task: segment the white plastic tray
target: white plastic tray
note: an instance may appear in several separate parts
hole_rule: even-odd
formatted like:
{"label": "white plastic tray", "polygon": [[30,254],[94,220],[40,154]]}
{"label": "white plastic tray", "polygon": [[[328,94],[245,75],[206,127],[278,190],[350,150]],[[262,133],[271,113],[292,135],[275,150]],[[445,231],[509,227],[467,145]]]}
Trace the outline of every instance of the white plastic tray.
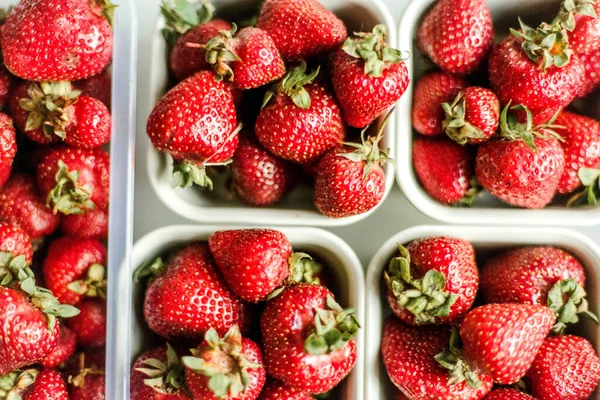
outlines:
{"label": "white plastic tray", "polygon": [[[513,247],[525,245],[551,245],[559,247],[569,252],[581,262],[585,269],[587,278],[586,287],[591,310],[596,313],[600,310],[600,250],[596,244],[588,238],[576,232],[567,229],[490,227],[451,226],[418,226],[403,231],[390,238],[375,254],[368,268],[367,279],[366,311],[367,315],[365,382],[365,400],[392,399],[393,386],[380,359],[380,347],[383,321],[391,312],[385,300],[382,275],[391,258],[397,253],[397,244],[407,244],[415,239],[433,236],[452,236],[462,238],[472,243],[478,253],[483,250]],[[578,326],[579,333],[590,340],[597,352],[600,352],[600,328],[587,319]],[[598,389],[590,399],[599,400]]]}
{"label": "white plastic tray", "polygon": [[[413,0],[406,9],[399,24],[399,49],[411,49],[412,58],[408,65],[411,82],[406,94],[399,102],[397,113],[397,179],[404,193],[413,205],[423,213],[435,219],[454,224],[549,225],[596,225],[600,223],[600,208],[576,208],[568,209],[563,205],[558,203],[541,210],[527,210],[512,208],[496,199],[487,193],[470,208],[461,208],[444,205],[435,201],[425,192],[412,168],[412,145],[413,131],[411,121],[412,93],[414,86],[424,71],[424,58],[416,47],[416,33],[422,19],[435,0]],[[494,22],[496,41],[508,34],[508,27],[518,26],[517,16],[521,16],[523,20],[533,26],[543,20],[550,20],[559,8],[561,0],[487,0]],[[590,111],[596,118],[600,118],[600,98],[597,94],[589,97],[578,105]]]}

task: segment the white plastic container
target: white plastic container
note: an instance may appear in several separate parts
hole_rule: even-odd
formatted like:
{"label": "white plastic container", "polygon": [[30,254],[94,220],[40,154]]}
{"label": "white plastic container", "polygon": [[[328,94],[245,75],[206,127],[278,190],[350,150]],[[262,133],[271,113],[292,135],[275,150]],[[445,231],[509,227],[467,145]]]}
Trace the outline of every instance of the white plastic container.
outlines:
{"label": "white plastic container", "polygon": [[[409,4],[402,17],[400,24],[398,45],[400,49],[411,49],[412,58],[408,64],[411,82],[406,94],[399,102],[397,113],[397,179],[403,191],[412,204],[423,213],[435,219],[454,224],[561,225],[595,225],[600,223],[600,208],[566,208],[563,202],[557,202],[541,210],[528,210],[513,208],[494,198],[488,193],[476,200],[475,204],[469,208],[454,207],[442,204],[430,197],[422,187],[412,167],[412,140],[414,136],[411,120],[412,95],[413,89],[425,70],[425,58],[416,47],[416,35],[422,19],[436,0],[414,0]],[[508,34],[508,27],[518,27],[517,17],[521,16],[526,23],[533,26],[542,21],[550,21],[559,9],[561,0],[486,0],[492,15],[497,42]],[[591,115],[600,118],[600,95],[596,93],[579,102],[578,106],[589,111]]]}
{"label": "white plastic container", "polygon": [[[380,349],[383,321],[391,312],[384,296],[383,272],[392,257],[397,254],[397,244],[407,244],[416,239],[432,236],[450,236],[462,238],[472,243],[478,254],[483,251],[501,248],[508,248],[526,245],[551,245],[559,247],[575,256],[585,268],[587,279],[586,286],[591,311],[597,314],[600,310],[600,250],[596,244],[584,235],[567,229],[490,227],[444,226],[418,226],[398,233],[388,240],[375,254],[368,268],[367,277],[367,297],[366,310],[367,316],[365,382],[365,400],[393,399],[393,386],[381,361]],[[591,341],[596,351],[600,353],[600,328],[589,320],[585,320],[578,325],[579,333]],[[590,399],[596,400],[600,399],[600,395],[597,390]]]}
{"label": "white plastic container", "polygon": [[[321,215],[314,206],[312,187],[305,185],[299,185],[289,194],[281,204],[264,208],[249,207],[236,199],[232,199],[223,192],[224,180],[215,183],[215,192],[211,193],[195,188],[171,188],[171,157],[157,151],[146,137],[145,144],[148,148],[147,159],[147,166],[151,184],[154,190],[163,203],[175,212],[191,220],[207,223],[263,224],[327,226],[338,226],[351,224],[367,217],[372,211],[361,215],[338,219],[334,219]],[[383,23],[389,27],[390,35],[387,40],[391,46],[396,47],[395,24],[386,6],[379,0],[321,0],[322,4],[336,13],[346,24],[349,31],[371,31],[375,25]],[[156,24],[151,52],[152,67],[147,82],[151,94],[146,103],[146,113],[148,117],[153,108],[168,89],[168,67],[166,61],[166,46],[161,31],[165,25],[164,17],[160,16]],[[231,15],[230,7],[235,6],[234,16],[242,13],[257,4],[257,0],[213,0],[217,9]],[[382,141],[382,148],[390,147],[393,155],[395,147],[395,121],[392,117],[388,123],[385,137]],[[386,184],[385,200],[394,183],[393,169],[390,165],[385,168]]]}
{"label": "white plastic container", "polygon": [[[139,265],[160,255],[173,247],[194,241],[207,240],[211,234],[219,230],[238,228],[231,226],[170,226],[153,231],[139,240],[133,248],[132,262],[121,267],[115,303],[119,305],[118,321],[119,333],[116,337],[116,356],[121,367],[119,383],[121,393],[129,394],[129,380],[130,368],[137,356],[147,349],[151,348],[153,335],[145,325],[142,309],[144,295],[141,285],[133,283],[132,276],[134,269]],[[343,306],[355,308],[360,322],[364,321],[364,285],[363,270],[358,258],[352,249],[340,238],[323,230],[312,228],[273,228],[281,231],[288,237],[295,250],[307,252],[323,262],[333,276],[331,280],[336,286],[333,290],[339,303]],[[341,400],[362,400],[364,388],[364,326],[356,337],[357,351],[357,363],[352,372],[341,384]]]}

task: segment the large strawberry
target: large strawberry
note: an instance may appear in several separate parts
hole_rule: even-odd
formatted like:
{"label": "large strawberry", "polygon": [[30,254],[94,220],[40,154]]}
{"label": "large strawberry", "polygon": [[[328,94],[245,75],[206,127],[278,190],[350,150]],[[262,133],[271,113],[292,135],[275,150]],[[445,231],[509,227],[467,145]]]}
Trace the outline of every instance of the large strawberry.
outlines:
{"label": "large strawberry", "polygon": [[259,346],[251,340],[243,337],[237,325],[233,325],[227,333],[221,339],[215,329],[210,329],[206,332],[203,343],[191,352],[193,356],[182,357],[182,362],[186,368],[185,374],[187,386],[195,399],[212,400],[224,399],[229,400],[256,400],[265,384],[266,373],[262,363],[262,355]]}
{"label": "large strawberry", "polygon": [[420,49],[446,73],[466,75],[475,71],[484,61],[492,45],[493,31],[491,14],[484,0],[439,0],[423,19],[417,35],[417,42]]}
{"label": "large strawberry", "polygon": [[4,113],[0,113],[0,149],[3,149],[0,153],[0,188],[4,185],[9,178],[12,168],[13,160],[17,153],[16,134],[11,117]]}
{"label": "large strawberry", "polygon": [[77,344],[77,339],[75,333],[63,324],[60,324],[60,331],[58,341],[54,349],[43,358],[39,363],[42,366],[46,368],[54,368],[67,362],[75,352]]}
{"label": "large strawberry", "polygon": [[512,388],[502,388],[491,391],[483,400],[536,400],[529,395]]}
{"label": "large strawberry", "polygon": [[256,121],[255,130],[256,136],[264,147],[276,156],[304,165],[308,165],[317,161],[327,150],[339,146],[345,137],[346,129],[342,118],[341,111],[333,95],[326,86],[319,82],[312,83],[319,73],[319,67],[310,74],[306,76],[306,63],[302,62],[299,66],[292,69],[276,86],[272,91],[268,91],[265,99],[264,106],[260,112]]}
{"label": "large strawberry", "polygon": [[554,22],[559,24],[568,31],[568,40],[569,46],[576,54],[588,54],[600,50],[600,3],[596,0],[567,0],[563,2],[561,10]]}
{"label": "large strawberry", "polygon": [[153,144],[158,150],[172,155],[176,161],[174,167],[173,186],[189,187],[194,183],[199,185],[212,187],[212,183],[206,175],[205,166],[226,164],[233,155],[239,141],[236,112],[231,90],[224,82],[216,80],[216,75],[211,71],[201,71],[180,83],[166,94],[154,108],[147,122],[147,133]]}
{"label": "large strawberry", "polygon": [[310,395],[284,383],[278,380],[268,379],[260,396],[258,400],[310,400],[314,399]]}
{"label": "large strawberry", "polygon": [[82,1],[78,0],[22,0],[10,13],[2,30],[2,52],[5,64],[12,73],[24,79],[35,81],[70,81],[86,78],[102,71],[112,58],[113,35],[110,23],[114,7],[109,0]]}
{"label": "large strawberry", "polygon": [[67,326],[75,333],[78,344],[84,347],[92,347],[96,348],[105,346],[106,340],[106,332],[107,314],[106,305],[103,300],[95,299],[85,299],[77,305],[80,312],[79,314],[66,320]]}
{"label": "large strawberry", "polygon": [[331,70],[332,84],[337,98],[342,109],[345,122],[354,127],[363,128],[371,123],[402,96],[409,83],[408,71],[401,52],[388,46],[385,40],[388,34],[388,29],[386,25],[377,25],[371,33],[355,33],[356,37],[347,39],[343,47],[334,52],[331,62]]}
{"label": "large strawberry", "polygon": [[41,370],[31,369],[25,370],[16,370],[0,378],[0,395],[4,399],[27,400],[70,400],[65,383],[60,373],[53,369],[45,369]]}
{"label": "large strawberry", "polygon": [[343,22],[316,0],[266,0],[262,5],[258,21],[258,28],[265,30],[272,38],[285,61],[298,61],[311,58],[319,55],[329,53],[343,43],[347,36],[346,28]]}
{"label": "large strawberry", "polygon": [[581,400],[589,399],[600,380],[600,360],[590,342],[581,337],[567,335],[547,338],[539,350],[527,375],[529,379],[532,395],[539,400],[553,400],[558,399]]}
{"label": "large strawberry", "polygon": [[[434,326],[416,327],[405,325],[393,316],[389,316],[384,323],[381,347],[382,359],[390,379],[408,399],[431,400],[478,400],[491,390],[493,383],[490,377],[480,373],[454,380],[449,380],[447,371],[440,366],[436,360],[436,356],[442,352],[448,345],[451,335],[451,328]],[[480,386],[475,388],[468,385],[476,386],[475,379],[480,382]]]}
{"label": "large strawberry", "polygon": [[392,259],[384,273],[384,279],[387,287],[386,298],[394,314],[408,324],[443,324],[458,321],[466,314],[473,304],[478,289],[479,279],[474,249],[471,244],[462,239],[447,237],[429,237],[411,242],[407,248],[398,244],[400,255]]}
{"label": "large strawberry", "polygon": [[94,239],[102,241],[107,239],[108,235],[108,222],[109,217],[107,208],[102,210],[90,210],[83,214],[72,214],[63,216],[62,218],[60,227],[63,234],[68,236],[85,238],[90,239]]}
{"label": "large strawberry", "polygon": [[234,324],[238,324],[243,330],[247,327],[245,319],[245,305],[232,293],[216,270],[207,243],[193,243],[176,252],[165,266],[160,258],[150,265],[144,266],[136,272],[137,279],[154,275],[146,290],[144,305],[144,316],[150,329],[165,338],[192,338],[203,334],[211,327],[222,335]]}
{"label": "large strawberry", "polygon": [[289,385],[312,394],[318,394],[328,392],[347,376],[356,362],[356,343],[354,338],[359,328],[358,321],[352,309],[343,310],[335,301],[330,291],[323,286],[308,284],[300,284],[290,287],[268,302],[261,318],[261,330],[265,364],[268,374]]}

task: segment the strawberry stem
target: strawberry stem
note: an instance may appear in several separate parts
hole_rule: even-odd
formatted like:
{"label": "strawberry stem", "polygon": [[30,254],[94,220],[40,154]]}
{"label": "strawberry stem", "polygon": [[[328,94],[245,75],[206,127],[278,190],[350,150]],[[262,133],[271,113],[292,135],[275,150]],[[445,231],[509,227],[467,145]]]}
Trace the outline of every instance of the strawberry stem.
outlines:
{"label": "strawberry stem", "polygon": [[576,26],[575,15],[585,15],[593,18],[597,17],[594,7],[595,1],[593,0],[565,0],[562,4],[561,9],[556,18],[554,19],[553,24],[561,27],[572,33]]}
{"label": "strawberry stem", "polygon": [[[535,138],[548,139],[556,139],[564,142],[564,138],[553,129],[565,128],[562,126],[553,124],[560,112],[559,110],[547,123],[533,126],[533,116],[531,112],[526,106],[522,105],[511,106],[511,102],[509,102],[502,111],[500,117],[500,136],[508,140],[522,140],[533,150],[537,152],[537,148],[534,140]],[[514,113],[509,114],[509,110],[525,112],[526,118],[526,123],[520,123]]]}
{"label": "strawberry stem", "polygon": [[309,255],[305,253],[293,253],[289,259],[290,275],[288,281],[289,284],[307,283],[320,285],[320,279],[318,276],[322,271],[323,265],[315,260]]}
{"label": "strawberry stem", "polygon": [[83,214],[89,210],[94,210],[96,207],[91,198],[93,190],[89,185],[82,185],[79,181],[80,176],[79,171],[69,171],[68,166],[60,159],[57,164],[58,168],[57,172],[55,176],[56,185],[48,194],[46,200],[46,206],[53,206],[53,213],[56,214],[59,212],[66,215],[73,214]]}
{"label": "strawberry stem", "polygon": [[153,278],[161,276],[167,269],[166,265],[161,257],[157,257],[156,259],[152,260],[141,265],[134,271],[133,277],[136,282],[140,282],[144,281],[149,278]]}
{"label": "strawberry stem", "polygon": [[552,332],[556,334],[563,334],[567,324],[571,324],[578,323],[580,315],[590,318],[598,325],[598,317],[593,313],[589,311],[587,302],[585,289],[581,286],[572,278],[568,278],[557,283],[552,287],[548,294],[547,306],[556,314],[557,322],[552,329]]}
{"label": "strawberry stem", "polygon": [[89,267],[87,274],[86,279],[78,280],[72,282],[67,285],[67,288],[72,292],[89,297],[98,297],[102,299],[106,299],[107,282],[105,278],[105,267],[99,264],[94,264]]}
{"label": "strawberry stem", "polygon": [[167,364],[158,359],[150,358],[143,361],[144,368],[136,368],[136,370],[144,374],[150,378],[144,379],[144,383],[155,391],[162,394],[167,395],[177,394],[180,390],[184,388],[185,382],[185,371],[184,367],[180,362],[178,355],[168,342],[167,345]]}
{"label": "strawberry stem", "polygon": [[443,122],[443,129],[450,138],[461,145],[465,145],[468,139],[483,139],[487,138],[484,132],[479,128],[471,124],[465,120],[466,110],[466,101],[460,92],[456,97],[452,104],[446,103],[446,102],[441,105],[445,113],[445,119]]}
{"label": "strawberry stem", "polygon": [[307,74],[307,65],[305,61],[301,61],[300,64],[289,71],[282,80],[272,86],[265,94],[265,95],[262,107],[264,108],[270,101],[276,93],[281,93],[291,98],[295,105],[303,109],[307,109],[310,108],[311,100],[309,93],[304,87],[305,86],[313,83],[320,71],[320,65],[309,74]]}
{"label": "strawberry stem", "polygon": [[591,206],[595,206],[598,202],[597,191],[596,193],[597,188],[600,189],[600,169],[582,167],[578,171],[578,175],[585,189],[571,197],[567,203],[568,208],[574,206],[582,202],[581,200]]}
{"label": "strawberry stem", "polygon": [[476,389],[481,388],[482,383],[477,374],[461,356],[460,345],[460,336],[457,328],[453,327],[451,332],[449,348],[436,355],[435,358],[439,365],[443,368],[449,370],[449,374],[448,385],[453,385],[461,383],[465,381],[469,387]]}
{"label": "strawberry stem", "polygon": [[236,24],[232,24],[232,29],[229,31],[221,30],[219,35],[211,39],[206,43],[205,48],[206,50],[205,59],[208,64],[212,66],[216,74],[217,81],[221,81],[226,77],[229,82],[234,82],[234,75],[233,71],[229,65],[230,62],[240,62],[242,61],[235,52],[233,39],[237,29]]}
{"label": "strawberry stem", "polygon": [[545,73],[547,68],[554,66],[561,68],[567,65],[570,61],[573,52],[569,47],[567,34],[558,23],[558,25],[543,23],[536,29],[526,25],[519,17],[520,31],[511,28],[511,32],[514,36],[523,39],[521,47],[526,54],[532,61],[536,63],[541,60],[542,69]]}
{"label": "strawberry stem", "polygon": [[167,27],[166,29],[180,35],[185,33],[192,28],[196,27],[211,20],[215,12],[215,8],[209,0],[202,0],[198,7],[193,3],[187,0],[174,0],[172,1],[162,0],[161,11],[165,19]]}
{"label": "strawberry stem", "polygon": [[10,252],[6,251],[0,251],[0,286],[8,286],[14,282],[21,282],[29,278],[34,278],[34,274],[26,260],[25,255],[20,255],[16,257]]}
{"label": "strawberry stem", "polygon": [[483,193],[483,188],[475,175],[469,180],[470,187],[465,195],[457,204],[461,204],[468,207],[472,206],[473,202]]}
{"label": "strawberry stem", "polygon": [[64,318],[74,317],[80,313],[79,309],[70,305],[63,305],[56,299],[50,290],[36,286],[34,278],[29,278],[21,282],[20,286],[22,290],[30,296],[31,303],[47,315],[48,321],[48,330],[53,331],[55,326],[57,317]]}
{"label": "strawberry stem", "polygon": [[90,0],[90,4],[93,9],[98,9],[97,14],[104,17],[108,21],[111,26],[113,25],[114,17],[114,11],[118,6],[114,4],[109,0]]}
{"label": "strawberry stem", "polygon": [[0,399],[13,400],[21,400],[21,394],[30,386],[34,383],[39,372],[35,369],[29,369],[27,370],[16,370],[4,376],[0,377]]}

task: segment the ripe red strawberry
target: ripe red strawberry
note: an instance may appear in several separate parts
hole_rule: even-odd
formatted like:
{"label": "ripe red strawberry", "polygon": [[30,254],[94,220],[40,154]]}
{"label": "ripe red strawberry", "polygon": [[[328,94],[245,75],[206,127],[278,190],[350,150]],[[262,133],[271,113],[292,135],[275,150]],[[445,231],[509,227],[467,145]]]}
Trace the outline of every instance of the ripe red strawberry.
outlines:
{"label": "ripe red strawberry", "polygon": [[587,95],[600,86],[600,50],[595,52],[587,54],[578,55],[578,57],[581,61],[585,68],[585,76],[583,82],[582,87],[578,94],[578,97],[582,97]]}
{"label": "ripe red strawberry", "polygon": [[70,318],[66,321],[67,326],[74,332],[77,338],[77,343],[84,347],[103,347],[106,342],[106,305],[103,300],[93,299],[86,299],[76,305],[80,312],[77,316]]}
{"label": "ripe red strawberry", "polygon": [[243,330],[247,327],[245,313],[246,305],[232,293],[216,270],[207,243],[193,243],[176,252],[166,265],[159,259],[149,266],[144,266],[136,272],[138,279],[151,275],[155,276],[150,282],[146,290],[144,306],[144,316],[150,329],[164,338],[193,338],[203,334],[211,327],[223,335],[233,324],[238,324]]}
{"label": "ripe red strawberry", "polygon": [[554,23],[560,23],[562,27],[568,30],[568,38],[569,48],[578,54],[588,54],[596,51],[600,51],[600,3],[594,0],[580,0],[576,1],[569,1],[563,2],[561,10]]}
{"label": "ripe red strawberry", "polygon": [[446,138],[432,138],[418,137],[413,140],[412,150],[413,164],[415,172],[428,194],[438,201],[449,204],[462,203],[469,205],[475,198],[478,193],[476,186],[472,187],[474,171],[474,157],[470,148],[459,145]]}
{"label": "ripe red strawberry", "polygon": [[37,187],[35,183],[35,177],[25,174],[14,174],[0,190],[0,220],[23,229],[28,234],[35,245],[40,244],[44,237],[50,235],[56,230],[60,223],[60,215],[53,214],[51,209],[48,209],[40,198]]}
{"label": "ripe red strawberry", "polygon": [[74,117],[77,122],[75,130],[68,130],[64,142],[70,146],[78,148],[91,149],[99,147],[109,142],[111,133],[111,116],[109,111],[102,101],[93,97],[81,95],[73,106],[74,110]]}
{"label": "ripe red strawberry", "polygon": [[60,331],[58,341],[53,350],[49,353],[39,362],[43,367],[50,368],[54,368],[68,361],[75,352],[77,343],[75,333],[63,324],[60,325]]}
{"label": "ripe red strawberry", "polygon": [[539,350],[527,375],[531,384],[531,394],[540,400],[566,399],[575,400],[584,400],[589,399],[600,380],[600,360],[591,344],[584,338],[570,335],[547,338]]}
{"label": "ripe red strawberry", "polygon": [[308,394],[298,390],[291,386],[289,386],[280,381],[268,379],[266,384],[258,400],[312,400],[313,398]]}
{"label": "ripe red strawberry", "polygon": [[182,363],[186,366],[185,374],[187,386],[195,399],[212,400],[222,399],[231,400],[256,400],[265,384],[266,373],[262,363],[262,355],[259,346],[253,341],[243,337],[237,325],[233,325],[222,339],[214,329],[209,329],[205,335],[204,342],[197,348],[192,350],[192,356],[182,357]]}
{"label": "ripe red strawberry", "polygon": [[347,39],[343,47],[334,52],[331,62],[332,85],[343,112],[344,121],[354,127],[363,128],[370,124],[404,94],[409,82],[408,71],[401,52],[388,46],[385,40],[389,33],[386,25],[379,25],[374,28],[372,33],[356,33],[354,38]]}
{"label": "ripe red strawberry", "polygon": [[319,67],[310,74],[306,76],[306,63],[302,62],[299,66],[292,69],[277,85],[276,89],[267,92],[263,108],[260,112],[256,121],[255,132],[258,139],[265,148],[278,157],[304,165],[308,165],[317,161],[327,150],[339,146],[345,137],[346,130],[339,107],[332,93],[321,83],[312,83],[319,73]]}
{"label": "ripe red strawberry", "polygon": [[139,356],[135,362],[131,371],[130,386],[130,400],[186,400],[191,399],[186,393],[184,389],[185,381],[185,373],[183,365],[180,362],[179,357],[173,348],[167,342],[165,350],[165,346],[158,347],[148,351]]}
{"label": "ripe red strawberry", "polygon": [[18,80],[13,76],[2,66],[0,69],[0,109],[5,110],[10,98],[10,96]]}
{"label": "ripe red strawberry", "polygon": [[436,356],[446,348],[450,340],[451,330],[446,327],[428,326],[419,328],[405,325],[392,315],[385,320],[381,348],[382,359],[388,374],[393,383],[400,389],[407,398],[425,400],[478,400],[491,390],[493,383],[491,378],[480,373],[475,375],[481,383],[480,388],[472,388],[467,381],[449,381],[447,371],[442,368],[436,360]]}
{"label": "ripe red strawberry", "polygon": [[550,129],[555,127],[549,124],[532,127],[532,114],[523,106],[511,107],[512,110],[525,110],[528,115],[526,124],[518,123],[514,115],[508,115],[509,104],[504,109],[501,116],[502,138],[489,141],[483,144],[478,150],[475,169],[478,180],[484,188],[504,202],[514,206],[533,209],[545,207],[553,198],[564,170],[565,164],[564,152],[555,132]]}
{"label": "ripe red strawberry", "polygon": [[413,93],[412,114],[412,120],[413,128],[418,132],[424,135],[431,136],[439,135],[443,133],[443,129],[442,125],[445,118],[445,113],[441,106],[444,102],[452,102],[456,97],[460,91],[468,86],[467,82],[459,77],[446,74],[440,71],[436,71],[424,75],[417,83]]}
{"label": "ripe red strawberry", "polygon": [[236,112],[231,90],[225,83],[216,79],[213,71],[202,71],[180,83],[163,97],[152,111],[147,124],[147,133],[155,147],[160,151],[170,154],[177,161],[174,165],[173,186],[189,187],[194,183],[199,185],[212,187],[212,183],[206,175],[205,166],[225,165],[233,155],[239,141]]}
{"label": "ripe red strawberry", "polygon": [[103,245],[95,239],[90,239],[63,237],[52,242],[48,248],[47,255],[43,267],[44,280],[46,285],[61,303],[75,305],[79,303],[86,297],[95,297],[106,298],[106,281],[105,277],[106,251]]}
{"label": "ripe red strawberry", "polygon": [[352,309],[344,310],[336,303],[331,292],[323,286],[310,284],[300,284],[290,287],[268,302],[261,318],[261,330],[265,364],[269,375],[289,385],[312,394],[327,393],[349,374],[356,362],[356,343],[354,338],[359,328],[359,324]]}
{"label": "ripe red strawberry", "polygon": [[103,149],[75,149],[67,147],[58,147],[50,151],[43,159],[37,168],[37,183],[41,196],[46,199],[47,206],[52,208],[54,213],[73,214],[82,214],[89,210],[104,209],[108,206],[109,196],[109,155]]}
{"label": "ripe red strawberry", "polygon": [[13,161],[17,153],[16,134],[11,117],[4,113],[0,113],[0,149],[3,149],[0,153],[0,188],[4,185],[9,178],[12,168]]}
{"label": "ripe red strawberry", "polygon": [[66,385],[61,375],[56,370],[50,369],[44,369],[39,371],[35,369],[30,369],[26,370],[17,370],[5,376],[0,378],[2,385],[0,389],[0,395],[7,399],[30,400],[69,400],[69,397]]}
{"label": "ripe red strawberry", "polygon": [[71,400],[105,400],[105,381],[104,362],[105,349],[92,350],[86,349],[85,353],[81,352],[71,360],[77,365],[69,365],[69,380],[69,389]]}
{"label": "ripe red strawberry", "polygon": [[19,258],[27,264],[31,264],[33,255],[31,243],[29,235],[22,229],[17,226],[9,224],[4,222],[0,222],[0,259],[0,266],[7,266],[15,259]]}
{"label": "ripe red strawberry", "polygon": [[465,75],[473,73],[485,60],[492,45],[493,31],[491,14],[484,0],[439,0],[423,19],[417,35],[417,42],[420,49],[425,54],[446,73]]}
{"label": "ripe red strawberry", "polygon": [[500,104],[496,95],[488,89],[477,87],[469,87],[460,91],[453,103],[443,103],[442,107],[447,117],[443,123],[443,128],[447,135],[461,145],[467,144],[481,144],[488,140],[495,134],[498,127],[500,112]]}
{"label": "ripe red strawberry", "polygon": [[384,273],[384,279],[387,287],[386,298],[394,314],[406,323],[418,325],[425,324],[444,324],[460,321],[472,306],[478,289],[479,279],[474,249],[471,244],[462,239],[447,237],[429,237],[411,242],[407,249],[399,244],[400,255],[392,259]]}
{"label": "ripe red strawberry", "polygon": [[294,167],[286,161],[276,157],[263,148],[254,137],[246,136],[241,137],[239,145],[234,155],[232,165],[232,174],[233,188],[240,199],[245,203],[256,206],[266,206],[279,202],[288,192],[295,182]]}
{"label": "ripe red strawberry", "polygon": [[61,223],[61,230],[64,235],[84,238],[89,239],[94,239],[102,241],[107,239],[108,235],[108,209],[102,210],[90,210],[83,214],[78,215],[74,214],[63,216]]}
{"label": "ripe red strawberry", "polygon": [[5,65],[13,74],[30,81],[72,81],[89,77],[102,71],[111,60],[113,44],[113,34],[110,24],[114,7],[108,0],[92,2],[84,2],[77,0],[23,0],[9,13],[2,32],[2,51]]}
{"label": "ripe red strawberry", "polygon": [[483,400],[536,400],[527,394],[526,394],[515,389],[509,388],[503,388],[494,390],[487,395]]}
{"label": "ripe red strawberry", "polygon": [[111,100],[112,78],[108,68],[98,74],[85,79],[73,82],[74,88],[81,91],[82,96],[92,97],[99,100],[109,109],[111,108]]}
{"label": "ripe red strawberry", "polygon": [[304,60],[323,54],[329,53],[343,43],[348,36],[343,22],[316,0],[266,0],[262,5],[257,24],[258,28],[265,30],[272,38],[284,59],[290,62]]}

